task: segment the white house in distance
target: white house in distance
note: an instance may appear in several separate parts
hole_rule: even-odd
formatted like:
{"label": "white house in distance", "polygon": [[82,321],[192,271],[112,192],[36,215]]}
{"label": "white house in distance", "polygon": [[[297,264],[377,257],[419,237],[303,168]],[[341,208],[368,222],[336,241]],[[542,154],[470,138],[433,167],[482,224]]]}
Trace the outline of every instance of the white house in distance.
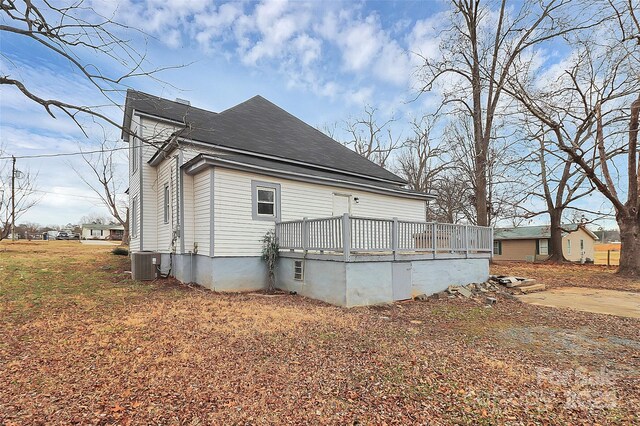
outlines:
{"label": "white house in distance", "polygon": [[90,223],[81,225],[82,230],[81,235],[81,239],[98,239],[102,240],[105,239],[122,241],[124,232],[124,226],[117,224],[102,224]]}
{"label": "white house in distance", "polygon": [[388,302],[444,290],[448,285],[482,281],[488,278],[488,262],[492,247],[491,228],[425,222],[426,202],[434,196],[407,190],[403,179],[362,157],[258,95],[219,114],[193,107],[186,101],[173,101],[130,90],[126,98],[123,139],[130,143],[130,252],[153,251],[161,253],[161,270],[185,282],[194,282],[218,291],[258,290],[265,287],[267,274],[261,256],[261,239],[270,230],[276,230],[282,252],[277,269],[277,287],[339,305],[349,306]]}

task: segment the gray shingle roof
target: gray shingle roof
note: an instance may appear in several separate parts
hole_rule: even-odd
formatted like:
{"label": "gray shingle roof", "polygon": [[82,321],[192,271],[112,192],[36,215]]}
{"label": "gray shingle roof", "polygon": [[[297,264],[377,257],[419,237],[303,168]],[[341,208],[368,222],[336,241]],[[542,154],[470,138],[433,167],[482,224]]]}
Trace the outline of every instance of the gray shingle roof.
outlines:
{"label": "gray shingle roof", "polygon": [[218,114],[136,91],[130,90],[127,94],[125,110],[125,127],[133,109],[152,115],[190,124],[188,128],[180,135],[184,138],[212,144],[217,146],[280,158],[284,160],[304,163],[338,170],[348,173],[390,181],[400,185],[406,184],[405,180],[361,156],[260,96],[256,96]]}
{"label": "gray shingle roof", "polygon": [[[540,226],[532,226],[509,228],[494,228],[494,240],[500,240],[525,239],[532,239],[551,238],[550,225],[544,225]],[[580,225],[578,224],[563,224],[562,226],[563,230],[570,232],[576,231]],[[598,237],[586,228],[583,229],[596,240]],[[563,235],[567,234],[563,231]]]}

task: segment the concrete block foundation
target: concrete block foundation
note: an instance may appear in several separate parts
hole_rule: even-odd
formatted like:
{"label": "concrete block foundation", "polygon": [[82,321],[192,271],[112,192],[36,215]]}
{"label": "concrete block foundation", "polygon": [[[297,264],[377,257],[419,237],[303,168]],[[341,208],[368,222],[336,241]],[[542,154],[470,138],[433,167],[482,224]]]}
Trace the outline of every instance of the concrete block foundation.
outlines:
{"label": "concrete block foundation", "polygon": [[[276,272],[277,288],[289,291],[295,291],[301,295],[336,305],[350,307],[386,303],[410,298],[422,294],[430,295],[444,290],[450,285],[460,285],[487,280],[489,273],[489,258],[414,259],[402,260],[384,259],[368,259],[346,262],[339,257],[319,256],[308,258],[299,253],[283,253],[278,261]],[[215,291],[254,291],[267,288],[267,273],[265,265],[260,257],[211,257],[200,255],[178,255],[172,255],[171,275],[183,282],[193,282]],[[169,254],[161,254],[161,270],[165,274],[169,268]],[[303,278],[299,279],[294,278],[296,261],[303,263]]]}

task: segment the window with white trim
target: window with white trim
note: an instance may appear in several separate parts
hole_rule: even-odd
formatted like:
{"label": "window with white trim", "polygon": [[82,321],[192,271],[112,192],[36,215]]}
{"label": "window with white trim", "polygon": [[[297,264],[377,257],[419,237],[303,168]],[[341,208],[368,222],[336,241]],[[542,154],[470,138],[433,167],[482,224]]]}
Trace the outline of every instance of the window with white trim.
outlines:
{"label": "window with white trim", "polygon": [[262,216],[275,217],[276,213],[276,207],[275,200],[276,192],[274,188],[257,187],[257,215]]}
{"label": "window with white trim", "polygon": [[280,184],[260,181],[251,181],[252,197],[252,216],[253,220],[275,221],[279,221],[281,216],[280,207]]}
{"label": "window with white trim", "polygon": [[571,253],[571,240],[569,239],[567,239],[567,255],[570,255]]}
{"label": "window with white trim", "polygon": [[295,262],[294,260],[294,280],[301,281],[304,279],[304,262],[300,260],[296,260]]}
{"label": "window with white trim", "polygon": [[165,224],[169,223],[170,209],[169,185],[165,183],[163,194],[163,220]]}
{"label": "window with white trim", "polygon": [[493,254],[496,255],[502,255],[502,241],[500,240],[494,240],[493,245]]}
{"label": "window with white trim", "polygon": [[538,248],[538,254],[540,255],[544,255],[544,256],[548,255],[549,251],[548,250],[548,239],[539,239]]}
{"label": "window with white trim", "polygon": [[138,197],[137,195],[133,197],[132,205],[131,226],[131,234],[133,237],[137,237],[138,219]]}
{"label": "window with white trim", "polygon": [[91,236],[94,237],[103,236],[103,231],[99,229],[91,229]]}

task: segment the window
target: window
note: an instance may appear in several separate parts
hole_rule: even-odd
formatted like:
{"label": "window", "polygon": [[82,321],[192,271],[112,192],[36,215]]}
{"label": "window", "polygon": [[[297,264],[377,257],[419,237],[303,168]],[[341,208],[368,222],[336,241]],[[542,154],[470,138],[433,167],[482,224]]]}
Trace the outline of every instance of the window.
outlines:
{"label": "window", "polygon": [[131,155],[132,173],[134,173],[137,171],[139,158],[139,142],[137,137],[133,137]]}
{"label": "window", "polygon": [[163,214],[164,222],[165,224],[169,223],[170,208],[169,191],[169,185],[165,183],[164,189],[163,202],[164,216]]}
{"label": "window", "polygon": [[275,189],[271,188],[267,188],[257,187],[257,214],[263,216],[275,216]]}
{"label": "window", "polygon": [[252,181],[252,214],[253,220],[257,220],[276,221],[280,220],[280,185],[272,183],[256,181]]}
{"label": "window", "polygon": [[502,241],[498,240],[494,240],[493,245],[493,254],[496,255],[502,255]]}
{"label": "window", "polygon": [[571,253],[571,240],[568,239],[567,242],[567,255],[570,255]]}
{"label": "window", "polygon": [[138,196],[134,196],[132,203],[131,225],[130,227],[131,231],[131,235],[134,237],[137,237],[138,217]]}
{"label": "window", "polygon": [[538,255],[542,255],[544,256],[548,255],[548,240],[546,239],[539,239],[538,242]]}
{"label": "window", "polygon": [[584,250],[584,241],[582,238],[580,241],[580,249],[582,253]]}
{"label": "window", "polygon": [[303,261],[299,261],[298,260],[294,261],[294,280],[302,281],[304,277],[304,265]]}

